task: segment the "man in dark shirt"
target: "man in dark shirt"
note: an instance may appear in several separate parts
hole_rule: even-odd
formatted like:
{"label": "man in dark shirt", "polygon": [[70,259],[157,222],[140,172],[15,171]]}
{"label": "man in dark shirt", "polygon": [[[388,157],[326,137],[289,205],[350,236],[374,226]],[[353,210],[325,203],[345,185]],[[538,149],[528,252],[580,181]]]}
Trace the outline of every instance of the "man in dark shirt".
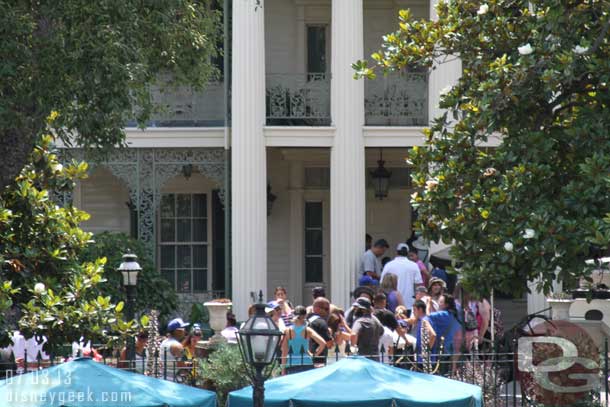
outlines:
{"label": "man in dark shirt", "polygon": [[[330,304],[329,300],[323,297],[317,297],[313,303],[313,313],[309,315],[307,320],[310,327],[323,338],[327,346],[323,353],[319,356],[313,357],[313,361],[314,365],[324,364],[328,353],[328,349],[332,347],[333,342],[329,332],[327,321],[330,310]],[[318,346],[316,342],[310,339],[309,344],[310,352],[314,354]]]}

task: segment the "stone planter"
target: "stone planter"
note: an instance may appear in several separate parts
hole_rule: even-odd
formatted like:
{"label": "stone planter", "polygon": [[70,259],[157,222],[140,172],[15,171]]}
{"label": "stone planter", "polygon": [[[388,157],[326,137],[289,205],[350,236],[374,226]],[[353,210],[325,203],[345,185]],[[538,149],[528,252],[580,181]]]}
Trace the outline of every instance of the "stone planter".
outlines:
{"label": "stone planter", "polygon": [[572,299],[559,299],[547,298],[546,300],[548,305],[551,307],[551,315],[553,320],[569,320],[569,311],[570,307],[574,300]]}
{"label": "stone planter", "polygon": [[580,298],[591,299],[596,299],[605,300],[610,299],[610,290],[590,289],[578,289],[572,291],[572,295],[574,299]]}
{"label": "stone planter", "polygon": [[203,304],[208,309],[209,315],[209,323],[215,334],[210,338],[209,342],[212,344],[218,344],[226,342],[225,338],[219,333],[225,328],[226,324],[226,316],[232,305],[232,302],[217,302],[211,301]]}

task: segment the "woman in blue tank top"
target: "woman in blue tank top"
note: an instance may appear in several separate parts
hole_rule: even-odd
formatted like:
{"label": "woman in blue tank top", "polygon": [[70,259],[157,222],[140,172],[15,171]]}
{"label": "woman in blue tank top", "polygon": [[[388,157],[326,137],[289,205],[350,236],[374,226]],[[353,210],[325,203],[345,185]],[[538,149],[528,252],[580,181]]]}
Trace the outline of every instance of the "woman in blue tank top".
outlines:
{"label": "woman in blue tank top", "polygon": [[323,352],[326,346],[324,339],[311,328],[307,326],[306,319],[306,309],[302,306],[297,306],[294,310],[294,316],[293,325],[287,328],[285,332],[285,338],[282,344],[282,360],[285,374],[296,373],[312,369],[314,367],[312,357],[309,351],[309,341],[311,340],[318,344],[316,351],[315,356],[320,356]]}

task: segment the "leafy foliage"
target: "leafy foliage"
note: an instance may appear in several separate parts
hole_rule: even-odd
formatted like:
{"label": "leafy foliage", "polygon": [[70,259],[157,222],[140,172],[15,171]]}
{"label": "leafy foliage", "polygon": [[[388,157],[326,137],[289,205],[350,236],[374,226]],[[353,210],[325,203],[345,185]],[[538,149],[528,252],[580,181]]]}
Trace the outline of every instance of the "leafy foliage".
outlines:
{"label": "leafy foliage", "polygon": [[222,345],[212,353],[207,360],[202,360],[200,366],[200,374],[202,378],[212,384],[217,393],[217,397],[219,405],[224,405],[229,392],[242,388],[251,384],[248,374],[247,368],[241,356],[239,349],[236,345]]}
{"label": "leafy foliage", "polygon": [[[102,296],[104,258],[82,263],[79,257],[92,236],[79,228],[79,223],[88,218],[87,214],[71,206],[60,208],[50,199],[49,190],[67,191],[72,188],[76,179],[86,177],[87,163],[74,162],[64,167],[58,162],[57,155],[52,149],[52,137],[46,136],[37,143],[29,163],[21,172],[13,186],[4,189],[0,195],[0,303],[1,311],[20,310],[22,314],[16,316],[20,329],[26,337],[45,335],[48,339],[46,346],[47,352],[56,352],[65,344],[77,340],[82,336],[95,341],[114,340],[136,327],[136,321],[126,322],[122,320],[123,303],[114,304],[108,296]],[[0,315],[0,347],[8,343],[7,331],[16,327],[16,320],[7,320],[3,311]]]}
{"label": "leafy foliage", "polygon": [[153,309],[159,311],[161,319],[167,319],[177,309],[177,296],[171,284],[159,274],[141,242],[122,233],[103,232],[93,236],[93,241],[82,251],[81,261],[94,261],[99,258],[105,257],[107,261],[104,275],[107,281],[101,288],[103,295],[110,296],[113,302],[118,302],[125,298],[124,288],[122,284],[122,275],[117,269],[122,260],[122,255],[130,251],[138,256],[138,262],[143,270],[138,274],[137,295],[135,309],[136,315],[148,312]]}
{"label": "leafy foliage", "polygon": [[217,55],[216,45],[220,35],[220,13],[212,9],[212,0],[104,0],[92,1],[80,0],[25,2],[0,0],[0,70],[2,77],[0,84],[0,153],[5,159],[0,162],[0,188],[11,182],[24,165],[37,139],[48,130],[46,119],[53,111],[56,117],[51,126],[54,133],[66,144],[75,143],[81,146],[105,149],[122,144],[124,140],[123,128],[128,120],[135,119],[144,126],[154,109],[150,92],[154,85],[192,85],[199,89],[217,73],[211,59]]}
{"label": "leafy foliage", "polygon": [[[410,158],[415,169],[413,179],[420,192],[413,196],[412,203],[419,208],[419,226],[429,239],[455,243],[451,253],[464,264],[461,272],[470,288],[486,294],[493,287],[519,296],[527,289],[525,283],[540,278],[539,289],[549,292],[554,280],[569,281],[588,273],[583,261],[590,256],[590,248],[607,249],[610,241],[610,230],[603,218],[610,210],[608,174],[610,170],[610,4],[607,0],[577,1],[541,0],[493,0],[487,1],[454,0],[438,2],[438,21],[414,21],[408,11],[400,11],[400,30],[386,36],[379,52],[373,55],[374,68],[364,61],[353,64],[358,76],[373,77],[376,70],[389,71],[418,67],[433,68],[448,59],[460,57],[464,73],[457,85],[442,94],[440,107],[448,111],[427,130],[425,148],[413,148]],[[492,149],[479,148],[492,136],[501,137],[500,147]]]}

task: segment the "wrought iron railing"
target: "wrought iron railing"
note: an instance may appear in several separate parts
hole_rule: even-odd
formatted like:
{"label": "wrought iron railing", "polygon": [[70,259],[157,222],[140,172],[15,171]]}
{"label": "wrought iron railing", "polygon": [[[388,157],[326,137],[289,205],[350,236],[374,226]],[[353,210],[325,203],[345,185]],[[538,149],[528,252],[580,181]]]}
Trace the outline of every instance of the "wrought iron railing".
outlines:
{"label": "wrought iron railing", "polygon": [[[158,87],[152,90],[153,101],[159,110],[152,115],[148,127],[224,127],[225,107],[224,87],[222,82],[209,82],[203,90],[195,90],[189,87],[183,87],[163,89]],[[127,126],[135,126],[135,122],[130,122]]]}
{"label": "wrought iron railing", "polygon": [[[411,352],[404,350],[390,354],[382,346],[378,355],[359,355],[400,368],[446,377],[481,387],[483,397],[482,407],[496,407],[541,406],[529,398],[527,389],[522,389],[516,369],[517,353],[479,353],[474,351],[470,353],[457,355],[437,354],[427,354],[427,361],[420,360]],[[100,352],[98,361],[107,365],[198,387],[205,387],[205,381],[201,374],[201,366],[197,358],[190,360],[176,360],[168,354],[166,347],[160,352],[156,352],[151,361],[146,357],[136,360],[122,360],[118,351]],[[23,359],[17,360],[12,353],[8,359],[0,362],[1,379],[42,369],[66,361],[73,357],[81,357],[80,353],[67,358],[53,357],[44,360],[39,353],[35,359],[29,358],[26,351]],[[598,386],[587,392],[581,392],[579,396],[583,403],[578,405],[595,406],[608,405],[608,356],[605,352],[601,356]],[[308,366],[313,369],[354,356],[348,345],[341,351],[337,345],[332,353],[314,365]],[[285,359],[277,359],[278,365],[306,366],[305,363],[312,363],[306,350],[302,348],[297,354],[289,353]],[[30,363],[23,363],[25,358]]]}
{"label": "wrought iron railing", "polygon": [[267,125],[276,126],[323,126],[330,125],[330,84],[329,75],[322,73],[303,73],[301,74],[267,74],[266,79],[266,107]]}
{"label": "wrought iron railing", "polygon": [[402,72],[388,74],[387,76],[379,75],[375,80],[365,80],[365,122],[367,126],[426,126],[428,122],[428,85],[427,74],[422,72]]}

